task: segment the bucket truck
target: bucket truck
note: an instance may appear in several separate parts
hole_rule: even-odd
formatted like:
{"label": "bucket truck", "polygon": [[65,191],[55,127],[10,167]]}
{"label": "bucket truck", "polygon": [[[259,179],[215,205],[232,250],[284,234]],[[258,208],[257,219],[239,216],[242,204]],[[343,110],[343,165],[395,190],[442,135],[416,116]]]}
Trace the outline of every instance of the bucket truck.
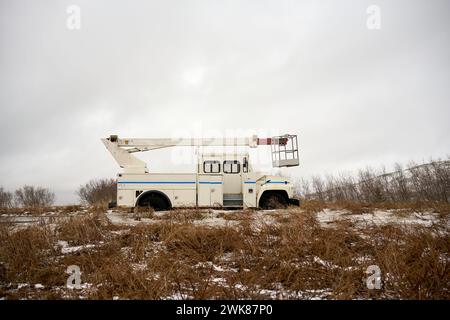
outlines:
{"label": "bucket truck", "polygon": [[197,169],[195,173],[150,173],[145,162],[132,155],[135,153],[171,147],[240,146],[254,148],[264,145],[271,147],[273,167],[290,167],[299,165],[299,152],[297,142],[297,135],[285,135],[262,139],[255,136],[248,138],[219,138],[159,139],[119,138],[116,134],[101,140],[123,170],[117,177],[117,205],[127,207],[151,207],[155,210],[166,210],[178,207],[199,207],[254,208],[258,207],[266,209],[285,207],[290,204],[298,205],[298,200],[293,198],[293,186],[290,180],[286,178],[253,171],[248,152],[242,153],[202,153],[198,155]]}

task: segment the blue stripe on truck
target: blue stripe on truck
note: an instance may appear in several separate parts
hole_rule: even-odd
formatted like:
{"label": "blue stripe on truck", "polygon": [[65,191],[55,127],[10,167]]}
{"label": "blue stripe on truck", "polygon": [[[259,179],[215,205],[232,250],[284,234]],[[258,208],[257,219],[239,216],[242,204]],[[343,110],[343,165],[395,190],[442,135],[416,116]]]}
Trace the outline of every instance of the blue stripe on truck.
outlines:
{"label": "blue stripe on truck", "polygon": [[[193,181],[119,181],[118,184],[194,184],[197,182]],[[223,182],[211,181],[200,181],[199,184],[223,184]],[[284,181],[266,181],[266,183],[281,184],[286,184],[286,182]],[[255,181],[245,181],[244,184],[254,184],[257,182]]]}
{"label": "blue stripe on truck", "polygon": [[208,181],[200,181],[199,184],[222,184],[222,182]]}
{"label": "blue stripe on truck", "polygon": [[185,181],[118,181],[119,184],[194,184],[197,182]]}
{"label": "blue stripe on truck", "polygon": [[[194,184],[197,182],[187,181],[120,181],[117,183],[122,184]],[[210,181],[200,181],[199,184],[222,184],[222,182]]]}

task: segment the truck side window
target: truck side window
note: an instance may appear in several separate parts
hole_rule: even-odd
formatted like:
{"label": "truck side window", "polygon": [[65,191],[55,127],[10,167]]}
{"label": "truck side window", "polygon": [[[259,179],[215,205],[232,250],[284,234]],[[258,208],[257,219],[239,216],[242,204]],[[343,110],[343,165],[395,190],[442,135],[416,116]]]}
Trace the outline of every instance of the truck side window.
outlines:
{"label": "truck side window", "polygon": [[203,169],[204,173],[220,173],[220,162],[218,161],[212,160],[208,160],[203,162]]}
{"label": "truck side window", "polygon": [[236,174],[240,172],[240,162],[236,160],[232,160],[234,161],[224,161],[223,164],[223,172],[225,173],[229,173]]}

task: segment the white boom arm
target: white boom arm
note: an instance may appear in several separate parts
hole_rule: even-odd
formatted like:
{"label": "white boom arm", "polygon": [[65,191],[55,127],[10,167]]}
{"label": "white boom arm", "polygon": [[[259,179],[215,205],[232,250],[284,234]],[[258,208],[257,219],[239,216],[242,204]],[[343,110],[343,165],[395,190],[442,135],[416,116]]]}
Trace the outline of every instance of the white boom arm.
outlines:
{"label": "white boom arm", "polygon": [[152,150],[162,148],[178,146],[244,146],[257,147],[257,137],[255,136],[251,138],[209,138],[175,139],[117,139],[117,143],[119,147],[135,147],[127,151],[129,152],[136,152]]}
{"label": "white boom arm", "polygon": [[124,172],[129,173],[148,173],[147,167],[145,162],[135,157],[129,153],[127,149],[120,148],[117,142],[112,142],[110,137],[106,139],[101,139],[103,143],[110,152],[114,158],[121,168],[124,168]]}
{"label": "white boom arm", "polygon": [[288,137],[283,137],[260,139],[255,135],[249,138],[194,138],[186,139],[182,138],[178,139],[163,138],[165,139],[120,138],[116,135],[111,135],[109,138],[101,139],[103,143],[113,156],[120,167],[124,168],[126,173],[144,173],[148,172],[145,162],[133,156],[131,153],[140,152],[170,147],[181,146],[247,146],[253,148],[259,145],[286,145]]}

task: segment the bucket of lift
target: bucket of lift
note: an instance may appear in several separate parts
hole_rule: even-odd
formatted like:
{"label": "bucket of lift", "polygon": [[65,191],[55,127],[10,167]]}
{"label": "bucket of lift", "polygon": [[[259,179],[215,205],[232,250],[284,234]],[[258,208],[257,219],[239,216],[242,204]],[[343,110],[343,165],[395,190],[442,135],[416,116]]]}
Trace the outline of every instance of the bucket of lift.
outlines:
{"label": "bucket of lift", "polygon": [[299,165],[299,155],[298,146],[297,135],[284,135],[271,138],[272,163],[273,167],[290,167]]}

